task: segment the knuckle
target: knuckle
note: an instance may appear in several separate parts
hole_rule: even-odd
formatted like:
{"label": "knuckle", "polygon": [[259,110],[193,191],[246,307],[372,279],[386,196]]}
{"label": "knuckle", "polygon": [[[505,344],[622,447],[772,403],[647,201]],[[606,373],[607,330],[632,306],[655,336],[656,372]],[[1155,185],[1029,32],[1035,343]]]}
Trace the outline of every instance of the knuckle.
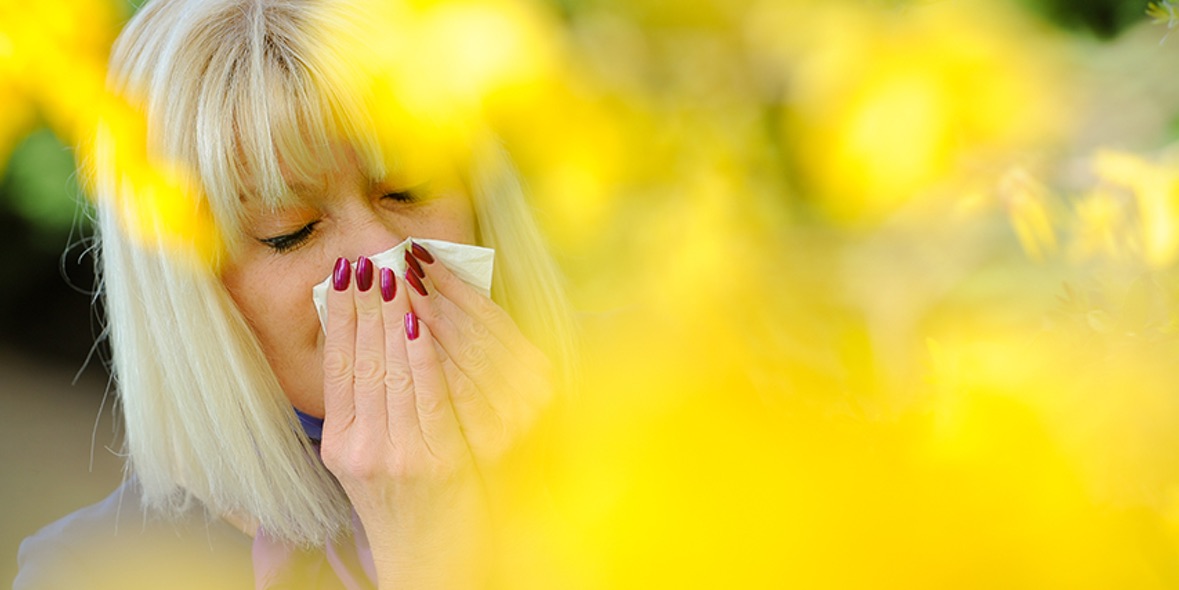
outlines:
{"label": "knuckle", "polygon": [[358,300],[355,311],[356,321],[358,326],[368,322],[372,322],[376,320],[377,315],[375,307],[368,305],[364,302]]}
{"label": "knuckle", "polygon": [[503,311],[492,299],[485,297],[476,297],[473,305],[475,313],[479,316],[486,318],[496,317]]}
{"label": "knuckle", "polygon": [[491,447],[500,450],[507,445],[509,440],[513,439],[513,428],[500,414],[496,413],[488,434],[487,439]]}
{"label": "knuckle", "polygon": [[469,332],[471,337],[477,339],[485,339],[490,335],[485,323],[479,321],[470,322]]}
{"label": "knuckle", "polygon": [[461,365],[472,371],[481,371],[488,368],[488,362],[487,357],[482,347],[475,343],[468,340],[461,344],[458,351],[458,357]]}
{"label": "knuckle", "polygon": [[417,403],[419,413],[427,415],[436,415],[448,409],[448,402],[443,396],[426,394],[418,396]]}
{"label": "knuckle", "polygon": [[480,398],[480,392],[470,379],[460,371],[455,370],[453,371],[448,371],[446,375],[451,399],[457,404],[471,404],[477,402]]}
{"label": "knuckle", "polygon": [[348,376],[352,372],[353,364],[350,352],[334,347],[329,347],[324,350],[323,368],[326,376],[330,379],[344,377]]}
{"label": "knuckle", "polygon": [[396,391],[405,391],[411,388],[412,384],[412,378],[408,371],[402,370],[388,370],[384,376],[384,382],[387,390]]}
{"label": "knuckle", "polygon": [[382,380],[384,371],[383,365],[376,357],[365,357],[357,358],[354,364],[353,372],[357,381],[368,383],[378,383]]}

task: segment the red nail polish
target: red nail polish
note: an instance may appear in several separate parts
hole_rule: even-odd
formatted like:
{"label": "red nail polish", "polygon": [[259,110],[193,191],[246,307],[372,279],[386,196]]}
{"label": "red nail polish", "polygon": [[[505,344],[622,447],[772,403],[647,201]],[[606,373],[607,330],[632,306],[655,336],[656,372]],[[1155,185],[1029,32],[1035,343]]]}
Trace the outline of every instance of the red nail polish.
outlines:
{"label": "red nail polish", "polygon": [[420,264],[415,257],[411,255],[409,251],[405,251],[404,258],[409,269],[420,278],[424,278],[425,274]]}
{"label": "red nail polish", "polygon": [[359,291],[364,292],[368,291],[372,287],[373,281],[373,266],[371,260],[362,256],[357,260],[356,273],[356,285]]}
{"label": "red nail polish", "polygon": [[417,340],[419,333],[418,318],[414,312],[411,311],[405,314],[405,323],[406,333],[409,340]]}
{"label": "red nail polish", "polygon": [[380,290],[382,298],[386,303],[393,300],[396,294],[396,283],[394,274],[392,270],[388,268],[381,268],[379,273],[380,275]]}
{"label": "red nail polish", "polygon": [[346,258],[340,257],[336,262],[333,274],[333,286],[336,291],[343,291],[347,289],[350,283],[351,271],[351,266]]}
{"label": "red nail polish", "polygon": [[422,246],[415,242],[411,242],[411,249],[414,256],[415,257],[428,264],[432,264],[435,260],[433,256]]}
{"label": "red nail polish", "polygon": [[428,294],[425,287],[419,278],[412,271],[407,269],[405,276],[406,281],[410,284],[410,286],[422,296],[426,296]]}

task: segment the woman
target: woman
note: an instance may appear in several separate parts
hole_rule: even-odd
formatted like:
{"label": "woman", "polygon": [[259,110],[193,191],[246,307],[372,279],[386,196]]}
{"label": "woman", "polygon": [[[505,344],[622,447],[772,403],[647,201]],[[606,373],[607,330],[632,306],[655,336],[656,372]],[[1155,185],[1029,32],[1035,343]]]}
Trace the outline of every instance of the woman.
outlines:
{"label": "woman", "polygon": [[[508,165],[491,143],[476,140],[440,158],[393,152],[380,126],[382,105],[357,68],[354,39],[372,19],[355,3],[282,0],[154,0],[137,12],[114,46],[109,83],[113,92],[139,104],[146,117],[149,155],[198,177],[200,200],[192,210],[219,230],[213,256],[192,256],[173,236],[134,229],[152,222],[152,195],[132,195],[113,145],[97,146],[93,166],[105,301],[132,478],[109,499],[50,526],[22,544],[17,588],[100,587],[474,587],[486,585],[492,573],[492,518],[505,486],[496,474],[500,458],[519,441],[551,398],[556,377],[548,359],[567,359],[565,307],[558,281]],[[409,248],[405,275],[374,266],[369,257],[413,236],[495,248],[496,274],[491,300],[460,280],[421,243]],[[326,327],[321,329],[311,298],[312,287],[330,275]]]}

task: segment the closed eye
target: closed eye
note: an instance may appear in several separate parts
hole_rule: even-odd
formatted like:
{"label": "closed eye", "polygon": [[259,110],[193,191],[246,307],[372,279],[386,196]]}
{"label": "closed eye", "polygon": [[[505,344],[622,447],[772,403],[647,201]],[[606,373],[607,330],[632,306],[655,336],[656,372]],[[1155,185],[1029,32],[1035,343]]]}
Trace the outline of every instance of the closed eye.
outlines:
{"label": "closed eye", "polygon": [[386,193],[382,198],[404,203],[411,203],[417,201],[416,189],[406,189],[403,190]]}
{"label": "closed eye", "polygon": [[288,252],[298,247],[303,244],[312,236],[319,222],[318,220],[307,224],[298,230],[294,232],[268,238],[259,238],[258,241],[268,246],[277,253],[283,253]]}

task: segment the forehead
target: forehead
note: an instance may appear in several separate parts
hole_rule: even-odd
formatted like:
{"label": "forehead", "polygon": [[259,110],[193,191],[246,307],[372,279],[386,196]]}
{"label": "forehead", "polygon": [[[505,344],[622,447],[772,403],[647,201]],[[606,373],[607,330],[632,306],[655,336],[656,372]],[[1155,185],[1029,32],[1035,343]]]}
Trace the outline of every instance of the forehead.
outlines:
{"label": "forehead", "polygon": [[346,144],[338,144],[322,166],[298,172],[280,164],[284,190],[273,198],[256,189],[256,183],[248,179],[237,199],[245,214],[244,219],[249,220],[261,214],[292,209],[320,207],[328,200],[343,192],[362,194],[377,191],[396,191],[414,189],[467,192],[464,180],[455,162],[442,163],[430,169],[422,168],[413,170],[366,166],[355,149]]}
{"label": "forehead", "polygon": [[383,181],[384,171],[363,165],[354,148],[345,144],[337,144],[332,150],[323,152],[317,166],[290,167],[280,160],[279,164],[280,178],[271,180],[272,183],[281,183],[282,190],[273,194],[259,189],[261,183],[252,177],[244,178],[238,197],[239,205],[243,207],[246,220],[268,212],[286,209],[317,206],[334,193],[343,189],[356,189],[366,191]]}

